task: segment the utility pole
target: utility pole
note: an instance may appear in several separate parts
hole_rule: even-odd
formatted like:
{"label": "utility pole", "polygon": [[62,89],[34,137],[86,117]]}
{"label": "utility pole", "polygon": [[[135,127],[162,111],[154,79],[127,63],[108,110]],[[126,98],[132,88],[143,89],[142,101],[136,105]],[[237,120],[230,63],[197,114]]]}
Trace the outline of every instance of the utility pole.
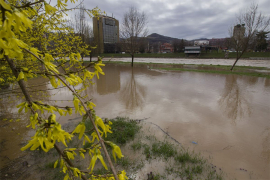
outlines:
{"label": "utility pole", "polygon": [[84,40],[84,36],[83,38],[84,34],[85,22],[85,18],[84,9],[85,11],[84,6],[84,2],[83,4],[84,0],[80,0],[80,22],[79,29],[80,37],[81,35],[83,42]]}

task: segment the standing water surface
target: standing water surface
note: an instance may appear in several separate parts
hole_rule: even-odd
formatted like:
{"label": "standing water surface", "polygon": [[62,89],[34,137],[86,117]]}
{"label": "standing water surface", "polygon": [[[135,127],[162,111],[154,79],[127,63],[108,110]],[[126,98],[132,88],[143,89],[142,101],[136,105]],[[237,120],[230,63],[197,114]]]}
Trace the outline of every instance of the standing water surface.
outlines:
{"label": "standing water surface", "polygon": [[[243,179],[255,178],[262,179],[270,179],[270,173],[270,80],[265,78],[231,75],[212,74],[192,72],[171,72],[150,70],[146,65],[138,65],[132,69],[129,65],[113,64],[109,64],[104,67],[105,76],[101,76],[99,80],[95,80],[95,84],[86,90],[86,92],[97,106],[95,110],[100,117],[109,118],[114,118],[117,116],[124,116],[136,119],[141,119],[148,118],[147,121],[155,123],[167,132],[185,147],[200,153],[206,158],[210,158],[212,163],[222,169],[230,178]],[[55,90],[50,92],[51,96],[50,98],[59,100],[58,104],[65,105],[69,104],[64,100],[71,100],[71,94],[65,90]],[[63,124],[67,119],[60,119]],[[6,151],[1,151],[2,157]],[[50,88],[49,84],[46,88]]]}

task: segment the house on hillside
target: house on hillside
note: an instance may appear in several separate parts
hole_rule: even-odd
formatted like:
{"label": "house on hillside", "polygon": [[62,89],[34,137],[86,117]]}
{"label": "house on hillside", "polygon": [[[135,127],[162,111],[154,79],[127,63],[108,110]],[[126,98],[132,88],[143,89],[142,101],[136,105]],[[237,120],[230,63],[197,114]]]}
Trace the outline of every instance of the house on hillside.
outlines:
{"label": "house on hillside", "polygon": [[164,43],[160,45],[160,53],[172,53],[173,51],[173,46],[169,43]]}

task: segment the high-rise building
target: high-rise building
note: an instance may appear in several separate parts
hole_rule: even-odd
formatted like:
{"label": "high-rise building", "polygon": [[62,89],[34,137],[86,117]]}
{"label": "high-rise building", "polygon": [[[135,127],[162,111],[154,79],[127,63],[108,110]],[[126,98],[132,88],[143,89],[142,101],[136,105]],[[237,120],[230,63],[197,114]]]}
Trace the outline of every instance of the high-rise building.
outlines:
{"label": "high-rise building", "polygon": [[245,36],[245,31],[246,27],[245,29],[245,24],[239,25],[241,24],[236,24],[238,25],[234,26],[233,32],[233,36],[236,40],[240,40],[244,38],[243,37]]}
{"label": "high-rise building", "polygon": [[114,53],[116,50],[116,43],[119,42],[119,21],[112,17],[106,16],[100,16],[98,17],[94,17],[93,20],[93,27],[94,37],[94,41],[97,46],[97,53]]}

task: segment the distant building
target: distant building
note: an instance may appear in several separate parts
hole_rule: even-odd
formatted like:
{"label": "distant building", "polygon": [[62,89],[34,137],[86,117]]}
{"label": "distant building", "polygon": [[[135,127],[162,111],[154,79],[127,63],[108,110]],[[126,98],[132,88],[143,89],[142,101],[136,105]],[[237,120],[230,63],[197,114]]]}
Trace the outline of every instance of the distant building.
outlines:
{"label": "distant building", "polygon": [[209,45],[209,41],[207,40],[196,40],[198,41],[194,41],[194,46],[208,46]]}
{"label": "distant building", "polygon": [[162,43],[164,44],[160,45],[160,53],[172,53],[173,52],[173,48],[171,44],[169,43]]}
{"label": "distant building", "polygon": [[96,45],[97,43],[97,53],[114,53],[116,50],[116,43],[120,42],[119,41],[119,21],[112,17],[106,16],[101,16],[97,17],[94,17],[93,19],[93,23],[94,41]]}
{"label": "distant building", "polygon": [[219,47],[223,47],[225,43],[227,38],[211,38],[213,39],[209,39],[209,44],[210,46]]}
{"label": "distant building", "polygon": [[201,46],[185,46],[185,51],[183,52],[187,55],[185,56],[194,55],[199,56],[201,53]]}
{"label": "distant building", "polygon": [[213,39],[209,39],[209,46],[212,47],[221,49],[225,50],[223,49],[228,49],[228,45],[229,45],[230,38],[211,38]]}
{"label": "distant building", "polygon": [[237,24],[235,27],[234,25],[233,36],[236,40],[241,40],[245,35],[245,24],[239,25],[241,24]]}

